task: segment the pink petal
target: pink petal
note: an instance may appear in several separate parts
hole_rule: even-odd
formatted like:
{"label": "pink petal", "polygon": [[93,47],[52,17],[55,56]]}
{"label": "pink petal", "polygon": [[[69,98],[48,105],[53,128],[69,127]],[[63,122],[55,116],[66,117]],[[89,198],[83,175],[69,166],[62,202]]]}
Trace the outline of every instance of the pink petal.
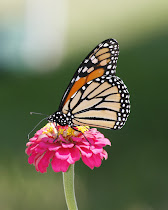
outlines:
{"label": "pink petal", "polygon": [[32,142],[36,141],[37,139],[37,137],[33,136],[35,137],[30,138],[29,141]]}
{"label": "pink petal", "polygon": [[43,130],[41,129],[39,130],[35,133],[35,136],[38,136],[42,134],[43,132]]}
{"label": "pink petal", "polygon": [[41,141],[40,144],[43,140],[44,143],[49,143],[50,139],[51,140],[53,141],[54,139],[49,137],[45,135],[41,135],[40,137],[39,135],[39,140]]}
{"label": "pink petal", "polygon": [[65,148],[71,148],[75,145],[72,143],[66,143],[68,144],[62,143],[62,147]]}
{"label": "pink petal", "polygon": [[41,154],[45,152],[46,150],[44,148],[36,147],[38,148],[34,148],[34,151],[37,153]]}
{"label": "pink petal", "polygon": [[43,148],[48,148],[48,147],[50,144],[46,142],[42,141],[38,143],[39,146]]}
{"label": "pink petal", "polygon": [[101,159],[99,155],[97,155],[93,154],[90,158],[88,158],[84,156],[82,156],[82,159],[85,164],[92,169],[95,167],[99,167],[101,164]]}
{"label": "pink petal", "polygon": [[93,128],[89,130],[90,132],[95,133],[97,132],[97,129],[95,128]]}
{"label": "pink petal", "polygon": [[54,144],[50,144],[48,147],[49,150],[52,151],[57,151],[60,147],[61,149],[61,144],[60,143],[56,143]]}
{"label": "pink petal", "polygon": [[28,162],[29,164],[33,164],[36,157],[37,156],[41,156],[39,154],[36,153],[32,154],[30,157],[29,155]]}
{"label": "pink petal", "polygon": [[81,142],[83,139],[79,137],[72,137],[72,140],[76,142]]}
{"label": "pink petal", "polygon": [[26,145],[27,147],[32,145],[33,143],[34,142],[30,142],[26,143]]}
{"label": "pink petal", "polygon": [[[94,145],[95,142],[93,138],[87,137],[87,140],[84,138],[82,143],[86,145],[90,146],[90,145]],[[88,140],[88,141],[87,141]]]}
{"label": "pink petal", "polygon": [[93,155],[94,156],[90,157],[94,159],[95,167],[100,167],[100,166],[102,162],[100,156],[98,155],[93,154]]}
{"label": "pink petal", "polygon": [[55,154],[53,152],[49,152],[49,151],[45,153],[39,161],[38,164],[38,168],[41,173],[47,172],[47,167],[49,166],[50,160],[53,156]]}
{"label": "pink petal", "polygon": [[82,156],[82,160],[86,165],[92,169],[94,168],[94,163],[90,160],[91,159],[84,156]]}
{"label": "pink petal", "polygon": [[80,159],[80,151],[76,148],[71,148],[70,151],[70,155],[67,160],[68,163],[73,164]]}
{"label": "pink petal", "polygon": [[92,156],[92,152],[88,149],[88,147],[80,145],[81,146],[76,145],[76,146],[80,151],[82,155],[87,157],[87,158]]}
{"label": "pink petal", "polygon": [[66,143],[67,142],[60,133],[59,138],[61,141]]}
{"label": "pink petal", "polygon": [[92,147],[92,145],[90,150],[95,154],[98,154],[102,152],[103,150],[103,148],[96,147]]}
{"label": "pink petal", "polygon": [[98,132],[97,132],[93,135],[97,138],[95,139],[104,139],[104,135],[102,133]]}
{"label": "pink petal", "polygon": [[28,147],[25,151],[27,155],[30,155],[32,152],[31,148],[35,146],[33,145],[32,145]]}
{"label": "pink petal", "polygon": [[56,172],[61,172],[59,171],[66,172],[67,171],[70,164],[66,161],[65,160],[61,160],[57,158],[56,157],[55,155],[52,161],[51,160],[52,169]]}
{"label": "pink petal", "polygon": [[96,141],[95,144],[96,145],[97,145],[101,144],[102,146],[103,147],[107,145],[111,146],[111,142],[106,138],[102,138],[104,139],[98,139],[97,143]]}
{"label": "pink petal", "polygon": [[34,164],[37,171],[39,171],[38,165],[41,159],[43,158],[44,154],[40,155],[39,156],[35,158]]}
{"label": "pink petal", "polygon": [[100,155],[101,159],[105,158],[105,160],[108,158],[108,154],[104,149],[102,153],[100,153]]}
{"label": "pink petal", "polygon": [[29,146],[27,152],[31,154],[32,152],[33,147],[34,148],[39,144],[34,143],[33,144]]}
{"label": "pink petal", "polygon": [[56,151],[55,156],[59,159],[64,160],[68,159],[69,155],[70,157],[70,153],[69,149],[60,148],[60,149]]}

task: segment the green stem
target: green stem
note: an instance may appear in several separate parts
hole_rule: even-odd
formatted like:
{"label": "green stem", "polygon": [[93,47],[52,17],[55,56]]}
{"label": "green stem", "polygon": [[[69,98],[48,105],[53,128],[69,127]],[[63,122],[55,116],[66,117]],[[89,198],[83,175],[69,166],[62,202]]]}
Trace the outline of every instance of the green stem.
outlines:
{"label": "green stem", "polygon": [[69,210],[78,210],[78,209],[75,196],[74,185],[74,164],[73,164],[71,165],[70,165],[68,170],[67,172],[63,172],[63,176],[64,192],[65,196],[68,209]]}

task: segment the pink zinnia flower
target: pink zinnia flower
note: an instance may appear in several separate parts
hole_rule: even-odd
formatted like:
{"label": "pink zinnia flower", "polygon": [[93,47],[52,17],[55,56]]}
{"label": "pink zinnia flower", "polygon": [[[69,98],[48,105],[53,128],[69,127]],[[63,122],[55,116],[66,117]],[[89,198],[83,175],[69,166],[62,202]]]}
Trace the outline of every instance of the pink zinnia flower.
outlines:
{"label": "pink zinnia flower", "polygon": [[102,134],[95,128],[90,129],[86,126],[77,126],[76,129],[82,132],[75,131],[71,128],[67,126],[57,126],[57,129],[54,123],[48,123],[43,128],[37,131],[33,138],[29,139],[29,142],[25,145],[27,146],[26,153],[29,157],[28,160],[29,164],[34,164],[37,171],[39,171],[42,173],[46,172],[51,160],[52,169],[56,172],[66,172],[70,164],[73,164],[81,158],[86,165],[92,169],[101,165],[103,159],[108,157],[107,152],[102,148],[107,145],[111,145],[111,142]]}

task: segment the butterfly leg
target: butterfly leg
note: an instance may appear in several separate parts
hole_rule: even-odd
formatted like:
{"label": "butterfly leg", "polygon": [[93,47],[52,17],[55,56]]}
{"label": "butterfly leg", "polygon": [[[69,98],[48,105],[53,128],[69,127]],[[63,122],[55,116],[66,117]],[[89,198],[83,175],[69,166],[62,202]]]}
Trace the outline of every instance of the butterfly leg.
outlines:
{"label": "butterfly leg", "polygon": [[58,134],[57,136],[53,141],[54,144],[58,138]]}
{"label": "butterfly leg", "polygon": [[72,126],[71,128],[76,131],[81,133],[90,145],[91,147],[91,144],[89,140],[87,138],[82,131],[78,130],[74,127]]}
{"label": "butterfly leg", "polygon": [[54,144],[58,138],[58,131],[57,122],[55,126],[55,127],[57,131],[57,135],[55,139],[53,141]]}

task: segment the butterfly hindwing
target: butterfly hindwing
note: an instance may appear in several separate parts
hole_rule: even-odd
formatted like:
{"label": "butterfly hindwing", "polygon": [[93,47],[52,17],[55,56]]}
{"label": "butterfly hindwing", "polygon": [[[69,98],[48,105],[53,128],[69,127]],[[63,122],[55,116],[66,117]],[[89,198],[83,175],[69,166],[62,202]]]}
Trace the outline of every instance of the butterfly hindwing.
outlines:
{"label": "butterfly hindwing", "polygon": [[62,110],[65,114],[70,111],[72,113],[73,117],[72,121],[74,125],[87,125],[104,128],[109,129],[118,129],[122,128],[125,123],[130,112],[130,108],[129,93],[123,81],[119,77],[110,75],[104,75],[94,79],[88,82],[79,89],[64,105]]}
{"label": "butterfly hindwing", "polygon": [[75,73],[71,81],[68,86],[68,87],[63,96],[59,107],[60,111],[65,104],[72,96],[74,94],[83,86],[90,81],[104,75],[115,75],[116,71],[116,66],[118,58],[119,52],[119,46],[116,40],[114,39],[107,39],[95,47],[84,60],[80,65],[76,72]]}

